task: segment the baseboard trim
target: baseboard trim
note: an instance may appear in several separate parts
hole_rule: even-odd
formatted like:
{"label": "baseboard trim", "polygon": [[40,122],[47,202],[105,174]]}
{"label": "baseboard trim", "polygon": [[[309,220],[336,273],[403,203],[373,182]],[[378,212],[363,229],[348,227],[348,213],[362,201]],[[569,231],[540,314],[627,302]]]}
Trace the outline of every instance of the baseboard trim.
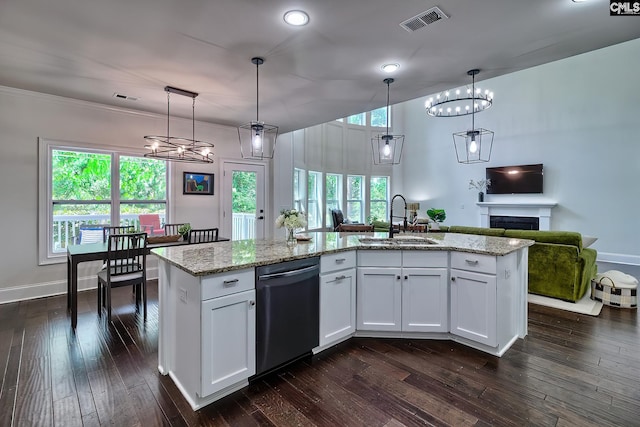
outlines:
{"label": "baseboard trim", "polygon": [[633,255],[613,253],[598,252],[596,261],[598,262],[614,264],[629,265],[640,266],[640,255]]}
{"label": "baseboard trim", "polygon": [[[0,304],[2,304],[59,295],[63,295],[67,293],[67,284],[66,280],[60,280],[23,285],[6,288],[0,288]],[[96,276],[86,276],[78,279],[78,290],[83,291],[97,288],[97,281]],[[147,268],[147,276],[148,280],[153,280],[158,278],[158,268]]]}

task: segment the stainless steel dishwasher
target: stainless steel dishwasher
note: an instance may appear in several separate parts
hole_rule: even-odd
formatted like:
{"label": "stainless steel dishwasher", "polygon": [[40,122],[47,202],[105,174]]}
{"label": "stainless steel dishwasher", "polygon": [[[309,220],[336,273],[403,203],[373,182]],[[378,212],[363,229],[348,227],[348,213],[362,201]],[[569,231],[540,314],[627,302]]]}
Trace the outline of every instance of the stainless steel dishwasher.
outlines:
{"label": "stainless steel dishwasher", "polygon": [[319,257],[303,259],[285,262],[256,268],[256,298],[257,302],[256,315],[256,376],[266,373],[310,353],[319,343]]}

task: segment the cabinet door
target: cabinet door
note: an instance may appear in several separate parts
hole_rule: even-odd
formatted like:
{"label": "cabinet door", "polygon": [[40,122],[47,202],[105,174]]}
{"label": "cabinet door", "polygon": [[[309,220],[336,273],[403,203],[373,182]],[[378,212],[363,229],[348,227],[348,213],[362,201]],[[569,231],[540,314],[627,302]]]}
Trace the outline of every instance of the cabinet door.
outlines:
{"label": "cabinet door", "polygon": [[[224,388],[244,380],[255,373],[255,289],[222,297],[207,300],[202,302],[202,336],[201,359],[201,397],[207,396]],[[182,331],[183,334],[191,331]]]}
{"label": "cabinet door", "polygon": [[444,268],[402,268],[402,330],[416,332],[448,332],[449,303],[448,296],[448,270]]}
{"label": "cabinet door", "polygon": [[362,330],[389,331],[401,331],[401,293],[401,268],[385,268],[365,267],[358,268],[357,287],[357,329]]}
{"label": "cabinet door", "polygon": [[323,346],[341,339],[350,335],[355,332],[356,318],[356,290],[355,286],[356,278],[356,270],[354,268],[320,276],[320,334],[319,345]]}
{"label": "cabinet door", "polygon": [[492,275],[452,269],[451,274],[451,332],[462,337],[493,347],[497,346],[496,293],[496,276]]}

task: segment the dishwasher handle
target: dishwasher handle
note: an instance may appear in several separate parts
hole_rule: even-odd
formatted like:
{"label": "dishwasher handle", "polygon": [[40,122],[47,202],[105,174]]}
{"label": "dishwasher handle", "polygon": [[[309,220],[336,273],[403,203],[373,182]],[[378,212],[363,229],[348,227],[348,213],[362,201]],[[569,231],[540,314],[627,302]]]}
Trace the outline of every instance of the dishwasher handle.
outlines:
{"label": "dishwasher handle", "polygon": [[319,265],[314,265],[312,266],[295,270],[278,273],[268,274],[258,276],[258,280],[267,280],[279,278],[290,277],[314,271],[319,269]]}

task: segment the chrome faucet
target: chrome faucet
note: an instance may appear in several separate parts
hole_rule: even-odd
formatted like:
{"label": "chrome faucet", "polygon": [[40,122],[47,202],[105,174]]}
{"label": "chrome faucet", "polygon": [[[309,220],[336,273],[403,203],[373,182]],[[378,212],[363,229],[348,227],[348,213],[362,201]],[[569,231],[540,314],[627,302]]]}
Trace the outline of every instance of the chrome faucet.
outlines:
{"label": "chrome faucet", "polygon": [[404,202],[404,216],[402,217],[396,217],[399,218],[403,218],[403,228],[405,232],[407,228],[407,203],[405,198],[400,194],[397,194],[392,197],[390,207],[390,217],[389,234],[389,238],[393,238],[394,231],[393,226],[393,217],[394,219],[393,210],[393,203],[396,197],[400,197]]}

